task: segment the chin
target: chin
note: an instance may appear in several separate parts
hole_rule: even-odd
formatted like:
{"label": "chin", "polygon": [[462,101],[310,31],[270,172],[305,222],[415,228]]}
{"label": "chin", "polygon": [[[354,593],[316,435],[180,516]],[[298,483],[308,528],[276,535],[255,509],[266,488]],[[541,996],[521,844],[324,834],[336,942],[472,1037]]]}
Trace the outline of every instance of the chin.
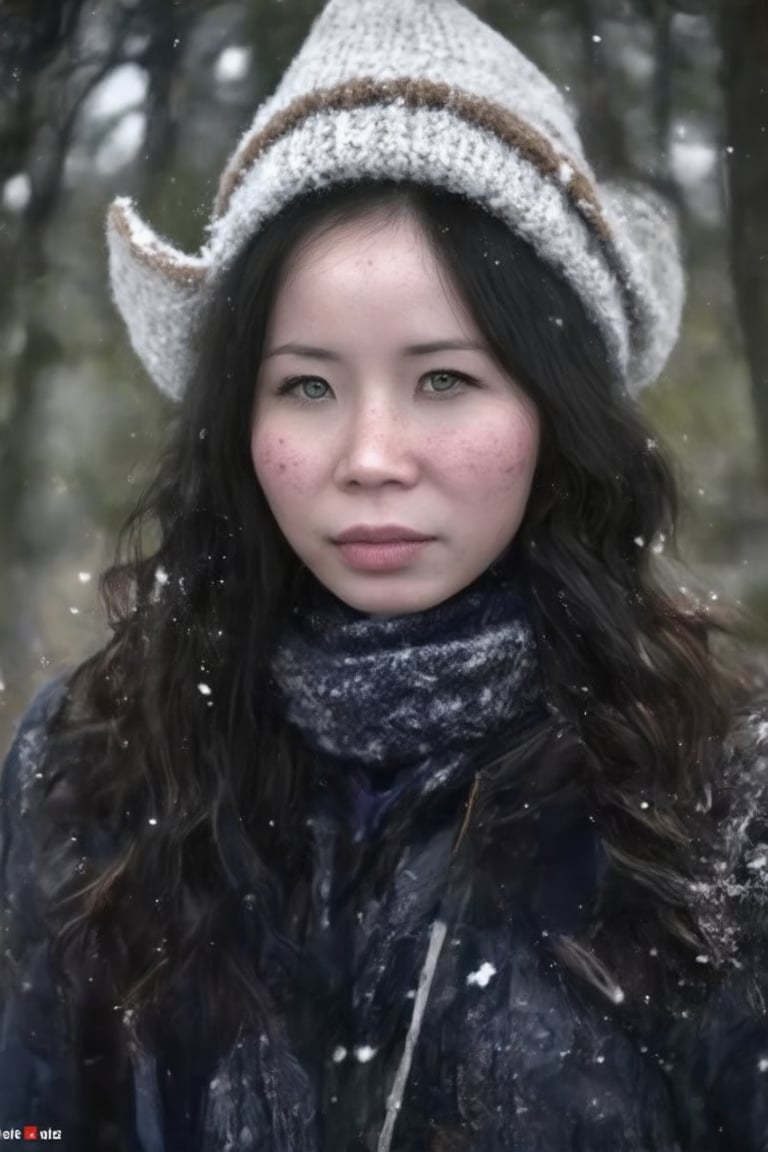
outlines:
{"label": "chin", "polygon": [[[397,588],[393,579],[389,577],[390,587],[385,587],[386,576],[371,578],[371,587],[367,589],[358,588],[354,589],[339,583],[335,586],[327,585],[336,597],[354,609],[372,616],[387,616],[404,615],[427,610],[439,604],[454,594],[454,589],[403,587]],[[378,588],[372,587],[377,580],[380,586]]]}

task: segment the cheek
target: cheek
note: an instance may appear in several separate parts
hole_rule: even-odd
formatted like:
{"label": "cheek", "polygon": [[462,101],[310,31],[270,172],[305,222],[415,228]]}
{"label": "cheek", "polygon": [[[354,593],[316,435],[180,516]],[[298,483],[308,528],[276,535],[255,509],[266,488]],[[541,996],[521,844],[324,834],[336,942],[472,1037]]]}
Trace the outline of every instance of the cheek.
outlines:
{"label": "cheek", "polygon": [[517,428],[514,433],[499,445],[502,475],[508,480],[515,483],[530,480],[535,470],[538,457],[539,439],[537,425],[526,424]]}
{"label": "cheek", "polygon": [[469,484],[487,498],[492,495],[506,495],[524,485],[528,485],[534,473],[538,454],[539,438],[538,422],[534,416],[503,421],[496,420],[485,423],[468,435],[456,438],[451,444],[440,446],[440,457],[447,473],[451,475],[460,487]]}
{"label": "cheek", "polygon": [[293,491],[300,492],[308,485],[306,457],[294,450],[286,437],[269,429],[254,427],[251,438],[251,458],[258,480],[267,497],[286,495]]}

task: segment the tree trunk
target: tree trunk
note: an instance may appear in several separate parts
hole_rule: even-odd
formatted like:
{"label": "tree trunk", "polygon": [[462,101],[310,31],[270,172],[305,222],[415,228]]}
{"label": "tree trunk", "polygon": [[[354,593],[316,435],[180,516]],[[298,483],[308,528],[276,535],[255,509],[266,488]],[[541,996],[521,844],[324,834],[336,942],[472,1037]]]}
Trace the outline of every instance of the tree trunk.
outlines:
{"label": "tree trunk", "polygon": [[765,0],[721,0],[721,30],[723,50],[723,75],[727,120],[727,167],[729,183],[733,275],[748,364],[750,369],[764,480],[768,485],[768,5]]}
{"label": "tree trunk", "polygon": [[605,49],[600,42],[600,5],[593,0],[573,0],[570,13],[576,22],[582,46],[583,68],[583,94],[579,127],[586,154],[599,177],[626,175],[632,170],[624,121],[619,108],[616,78],[612,73]]}
{"label": "tree trunk", "polygon": [[[51,369],[63,360],[65,354],[38,304],[39,289],[49,268],[44,239],[61,203],[65,162],[84,102],[97,83],[125,59],[125,43],[132,28],[149,31],[143,58],[135,57],[150,73],[149,111],[152,119],[145,152],[149,158],[141,170],[149,177],[172,157],[175,125],[170,109],[172,88],[179,68],[179,54],[173,50],[179,35],[192,21],[199,7],[189,0],[184,10],[157,0],[145,0],[141,6],[113,6],[109,39],[86,72],[77,66],[84,37],[82,23],[90,17],[82,0],[52,0],[44,29],[26,9],[17,9],[14,23],[6,25],[0,39],[0,75],[6,60],[24,59],[13,97],[23,120],[0,100],[0,182],[15,171],[26,171],[31,177],[31,197],[8,245],[0,235],[0,262],[4,270],[4,291],[0,297],[0,335],[16,326],[26,336],[22,352],[0,357],[4,395],[0,420],[0,639],[0,680],[13,681],[30,653],[43,645],[33,576],[41,572],[45,557],[35,533],[29,531],[27,496],[36,483],[34,463],[40,434],[40,406]],[[9,137],[14,148],[1,148]]]}

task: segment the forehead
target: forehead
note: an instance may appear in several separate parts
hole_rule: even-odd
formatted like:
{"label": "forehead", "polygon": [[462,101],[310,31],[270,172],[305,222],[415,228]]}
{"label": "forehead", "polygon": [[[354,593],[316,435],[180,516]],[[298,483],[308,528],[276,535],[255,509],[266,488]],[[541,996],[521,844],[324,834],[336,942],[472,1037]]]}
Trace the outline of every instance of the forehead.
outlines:
{"label": "forehead", "polygon": [[449,315],[465,328],[470,322],[463,302],[419,221],[405,209],[396,213],[380,209],[357,218],[317,229],[287,260],[275,307],[274,321],[296,318],[297,312],[325,314],[340,307],[346,309],[350,319],[367,306],[382,307],[382,320],[394,312],[406,318],[409,311],[417,309],[420,314],[432,312],[443,317]]}

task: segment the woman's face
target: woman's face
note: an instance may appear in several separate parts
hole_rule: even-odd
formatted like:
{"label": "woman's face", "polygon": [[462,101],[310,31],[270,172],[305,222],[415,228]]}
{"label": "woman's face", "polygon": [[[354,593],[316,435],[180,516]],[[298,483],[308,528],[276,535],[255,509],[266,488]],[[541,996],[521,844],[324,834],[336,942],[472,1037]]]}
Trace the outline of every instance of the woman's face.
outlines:
{"label": "woman's face", "polygon": [[[404,615],[435,606],[470,584],[504,551],[519,529],[531,489],[539,443],[539,416],[531,401],[493,359],[470,315],[451,289],[418,225],[409,216],[390,221],[380,215],[317,235],[291,260],[269,323],[254,402],[251,451],[255,471],[278,526],[295,553],[320,582],[347,605],[370,615]],[[337,543],[341,533],[362,538],[381,526],[395,526],[425,538],[408,546]]]}

